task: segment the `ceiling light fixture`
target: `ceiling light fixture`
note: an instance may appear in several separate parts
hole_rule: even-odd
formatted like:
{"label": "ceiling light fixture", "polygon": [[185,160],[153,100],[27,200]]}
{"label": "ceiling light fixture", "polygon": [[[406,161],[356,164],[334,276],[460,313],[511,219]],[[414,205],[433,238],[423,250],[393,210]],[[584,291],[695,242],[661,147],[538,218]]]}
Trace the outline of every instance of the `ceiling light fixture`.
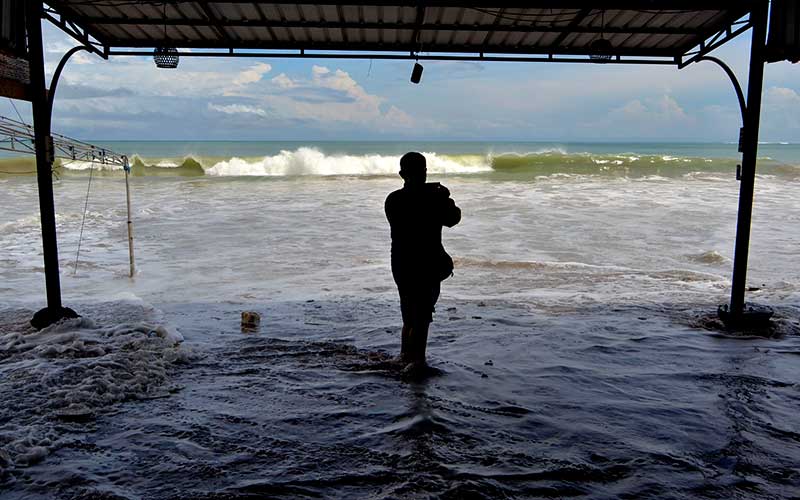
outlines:
{"label": "ceiling light fixture", "polygon": [[179,54],[177,49],[166,44],[168,40],[167,33],[167,29],[166,2],[164,2],[163,14],[164,20],[164,45],[154,48],[153,57],[156,67],[163,69],[176,69],[179,63]]}

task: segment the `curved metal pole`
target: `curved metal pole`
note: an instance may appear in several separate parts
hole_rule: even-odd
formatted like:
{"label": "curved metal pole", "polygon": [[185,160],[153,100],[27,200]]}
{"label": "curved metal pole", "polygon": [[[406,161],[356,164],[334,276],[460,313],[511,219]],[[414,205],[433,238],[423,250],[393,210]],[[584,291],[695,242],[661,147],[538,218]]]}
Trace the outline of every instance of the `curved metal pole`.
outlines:
{"label": "curved metal pole", "polygon": [[732,83],[736,92],[740,107],[742,122],[744,125],[747,107],[742,89],[735,74],[727,64],[721,60],[713,56],[702,56],[697,62],[707,60],[715,63],[721,67],[725,71]]}
{"label": "curved metal pole", "polygon": [[751,42],[750,67],[748,82],[748,98],[746,118],[742,138],[742,166],[733,271],[730,308],[730,314],[735,319],[741,319],[744,313],[747,268],[749,248],[757,155],[765,60],[764,56],[766,39],[769,3],[765,0],[759,0],[750,15],[753,26]]}
{"label": "curved metal pole", "polygon": [[48,99],[47,103],[48,107],[48,113],[49,119],[52,119],[52,114],[56,89],[62,72],[67,62],[71,56],[82,50],[90,51],[88,47],[82,45],[74,47],[67,51],[61,59],[53,75],[48,93]]}

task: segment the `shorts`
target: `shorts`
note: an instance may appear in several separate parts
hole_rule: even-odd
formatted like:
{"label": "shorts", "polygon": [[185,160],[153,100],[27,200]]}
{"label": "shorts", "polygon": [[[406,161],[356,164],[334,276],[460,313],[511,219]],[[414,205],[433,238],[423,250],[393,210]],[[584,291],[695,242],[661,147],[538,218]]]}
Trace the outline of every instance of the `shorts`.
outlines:
{"label": "shorts", "polygon": [[422,281],[415,281],[413,282],[397,283],[401,306],[401,312],[404,325],[417,325],[422,324],[427,325],[432,322],[432,317],[440,292],[440,282]]}

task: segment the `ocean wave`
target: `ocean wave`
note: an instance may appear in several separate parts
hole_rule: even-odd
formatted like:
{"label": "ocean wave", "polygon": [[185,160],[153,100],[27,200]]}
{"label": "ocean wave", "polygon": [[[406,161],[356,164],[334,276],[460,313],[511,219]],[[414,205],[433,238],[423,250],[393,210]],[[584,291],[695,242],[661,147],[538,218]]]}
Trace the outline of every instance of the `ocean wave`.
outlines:
{"label": "ocean wave", "polygon": [[[217,163],[205,171],[206,175],[225,176],[289,176],[312,175],[324,176],[337,175],[367,175],[377,176],[396,175],[399,168],[400,156],[384,155],[327,155],[316,149],[301,147],[294,151],[283,150],[278,154],[251,161],[239,157]],[[425,152],[429,174],[471,174],[491,171],[491,167],[480,155],[445,156],[430,152]]]}
{"label": "ocean wave", "polygon": [[[433,151],[424,153],[428,162],[428,173],[434,175],[497,175],[504,179],[533,179],[544,176],[581,175],[644,178],[642,177],[676,178],[694,174],[733,173],[739,160],[731,158],[698,157],[661,154],[567,152],[556,147],[529,152],[495,152],[484,154],[446,154]],[[135,154],[130,157],[133,176],[159,176],[182,177],[205,176],[226,177],[249,176],[272,177],[309,176],[395,176],[399,168],[400,155],[388,154],[329,154],[312,147],[300,147],[293,150],[283,150],[276,154],[256,157],[236,156],[207,156],[192,154],[175,157],[147,157]],[[122,167],[79,161],[57,160],[55,167],[58,173],[66,175],[78,174],[85,175],[92,166],[98,175],[121,175]],[[35,162],[32,157],[0,159],[0,176],[35,175]],[[787,164],[768,158],[759,158],[758,173],[800,179],[800,165]]]}

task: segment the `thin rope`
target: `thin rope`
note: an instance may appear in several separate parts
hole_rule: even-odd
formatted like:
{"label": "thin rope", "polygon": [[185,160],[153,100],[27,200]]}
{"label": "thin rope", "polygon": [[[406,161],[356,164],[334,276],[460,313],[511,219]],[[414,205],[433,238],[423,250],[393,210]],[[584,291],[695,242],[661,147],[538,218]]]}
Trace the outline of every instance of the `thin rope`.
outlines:
{"label": "thin rope", "polygon": [[24,119],[23,119],[14,102],[11,98],[8,98],[8,99],[16,113],[21,123],[22,123],[27,126],[28,126]]}
{"label": "thin rope", "polygon": [[81,246],[82,238],[88,205],[90,189],[93,176],[94,164],[93,161],[90,168],[90,174],[87,186],[87,191],[82,220],[80,231],[78,244],[77,248],[76,257],[73,275],[77,275],[79,257]]}

